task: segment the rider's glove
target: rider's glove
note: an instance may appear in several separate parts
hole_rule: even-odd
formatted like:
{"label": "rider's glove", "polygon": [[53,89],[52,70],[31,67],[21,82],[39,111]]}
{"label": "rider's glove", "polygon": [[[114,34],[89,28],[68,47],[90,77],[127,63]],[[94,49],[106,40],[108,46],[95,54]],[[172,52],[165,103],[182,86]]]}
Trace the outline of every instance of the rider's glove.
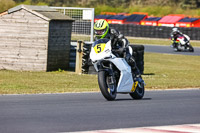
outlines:
{"label": "rider's glove", "polygon": [[113,51],[120,55],[124,55],[123,54],[125,51],[125,49],[121,47],[122,48],[114,49]]}

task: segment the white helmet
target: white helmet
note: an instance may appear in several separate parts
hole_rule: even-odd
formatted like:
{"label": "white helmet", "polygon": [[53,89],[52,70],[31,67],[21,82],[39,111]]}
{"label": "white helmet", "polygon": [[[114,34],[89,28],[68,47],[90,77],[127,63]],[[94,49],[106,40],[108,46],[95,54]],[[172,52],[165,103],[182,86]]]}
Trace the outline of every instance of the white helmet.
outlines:
{"label": "white helmet", "polygon": [[172,34],[175,35],[180,34],[180,30],[179,32],[178,27],[177,29],[176,27],[172,29]]}
{"label": "white helmet", "polygon": [[178,27],[177,29],[176,27],[172,29],[172,32],[179,32]]}

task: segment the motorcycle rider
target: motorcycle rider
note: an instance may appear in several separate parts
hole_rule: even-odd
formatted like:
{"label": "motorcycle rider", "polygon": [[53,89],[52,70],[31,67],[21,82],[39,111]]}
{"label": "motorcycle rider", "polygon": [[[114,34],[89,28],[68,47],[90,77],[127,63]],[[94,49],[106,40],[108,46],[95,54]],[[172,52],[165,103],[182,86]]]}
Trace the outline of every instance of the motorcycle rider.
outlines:
{"label": "motorcycle rider", "polygon": [[190,41],[189,35],[188,37],[186,34],[184,34],[178,30],[179,29],[175,27],[175,28],[172,29],[171,38],[172,43],[171,47],[173,47],[175,51],[179,51],[184,50],[192,52],[194,51],[194,49],[191,45],[189,41]]}
{"label": "motorcycle rider", "polygon": [[177,47],[177,43],[179,42],[176,41],[178,37],[184,37],[186,39],[183,34],[183,33],[178,30],[179,29],[175,27],[175,28],[172,29],[171,37],[172,43],[172,45],[171,46],[175,48]]}
{"label": "motorcycle rider", "polygon": [[112,44],[112,50],[113,50],[119,55],[124,58],[125,58],[126,62],[131,66],[132,70],[133,73],[135,74],[134,77],[139,77],[141,76],[139,71],[136,65],[135,59],[132,56],[129,51],[129,41],[125,38],[123,34],[121,34],[118,30],[110,28],[108,22],[106,20],[102,19],[101,19],[97,21],[96,22],[94,25],[95,41],[99,40],[100,39],[106,38],[111,40]]}

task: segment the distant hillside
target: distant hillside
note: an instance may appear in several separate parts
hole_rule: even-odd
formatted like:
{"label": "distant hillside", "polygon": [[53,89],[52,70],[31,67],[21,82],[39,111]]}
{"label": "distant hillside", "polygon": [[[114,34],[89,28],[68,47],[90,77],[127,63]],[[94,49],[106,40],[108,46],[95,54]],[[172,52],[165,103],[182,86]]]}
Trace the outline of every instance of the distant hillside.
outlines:
{"label": "distant hillside", "polygon": [[109,5],[113,7],[123,6],[136,5],[148,5],[165,6],[170,6],[174,5],[179,6],[183,8],[196,8],[200,7],[200,1],[198,0],[12,0],[16,2],[16,3],[20,3],[24,2],[32,4],[45,3],[52,6],[52,5],[55,6],[88,6],[105,5]]}
{"label": "distant hillside", "polygon": [[103,11],[112,12],[125,12],[129,13],[136,12],[146,12],[150,15],[159,16],[163,16],[167,14],[183,14],[195,16],[200,16],[200,9],[198,9],[200,6],[200,0],[0,0],[0,12],[2,12],[12,7],[20,4],[35,5],[45,5],[52,6],[79,7],[90,7],[95,8],[95,13],[96,15]]}

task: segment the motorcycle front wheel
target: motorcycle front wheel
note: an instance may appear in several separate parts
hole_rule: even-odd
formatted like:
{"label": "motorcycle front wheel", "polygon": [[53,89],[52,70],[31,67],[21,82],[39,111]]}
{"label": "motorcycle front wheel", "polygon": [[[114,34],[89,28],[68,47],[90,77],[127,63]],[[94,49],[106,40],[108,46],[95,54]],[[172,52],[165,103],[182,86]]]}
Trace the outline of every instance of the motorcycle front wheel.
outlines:
{"label": "motorcycle front wheel", "polygon": [[98,71],[98,82],[100,90],[102,94],[105,98],[106,99],[109,101],[115,100],[116,96],[116,81],[113,81],[115,82],[111,84],[110,81],[111,76],[110,76],[108,72],[104,71],[100,71],[99,73]]}

